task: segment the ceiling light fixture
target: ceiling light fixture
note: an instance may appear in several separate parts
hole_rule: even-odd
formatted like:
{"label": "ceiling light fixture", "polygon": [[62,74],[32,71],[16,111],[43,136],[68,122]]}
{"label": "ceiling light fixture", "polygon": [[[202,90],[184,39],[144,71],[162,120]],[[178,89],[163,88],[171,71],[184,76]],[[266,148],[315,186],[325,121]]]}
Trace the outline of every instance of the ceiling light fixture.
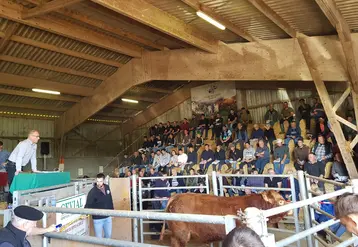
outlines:
{"label": "ceiling light fixture", "polygon": [[140,103],[136,100],[123,98],[121,100],[125,102],[132,103]]}
{"label": "ceiling light fixture", "polygon": [[226,27],[217,21],[213,19],[204,13],[200,11],[197,11],[196,14],[203,19],[208,22],[220,29],[225,31]]}
{"label": "ceiling light fixture", "polygon": [[33,88],[32,91],[40,93],[43,93],[56,95],[60,95],[61,93],[57,91],[48,90]]}

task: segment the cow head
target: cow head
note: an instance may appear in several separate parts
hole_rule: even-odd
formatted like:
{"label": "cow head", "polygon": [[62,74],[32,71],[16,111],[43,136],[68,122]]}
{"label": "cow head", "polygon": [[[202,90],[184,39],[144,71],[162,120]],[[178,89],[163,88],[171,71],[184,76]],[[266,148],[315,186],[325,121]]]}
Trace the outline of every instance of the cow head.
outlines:
{"label": "cow head", "polygon": [[[279,192],[272,190],[268,190],[270,191],[265,191],[261,193],[262,198],[267,202],[269,203],[271,208],[276,207],[282,206],[286,204],[288,204],[288,202],[286,202]],[[283,218],[288,215],[293,215],[293,210],[288,211],[288,212],[276,215],[269,218],[269,223],[276,223],[280,221]]]}

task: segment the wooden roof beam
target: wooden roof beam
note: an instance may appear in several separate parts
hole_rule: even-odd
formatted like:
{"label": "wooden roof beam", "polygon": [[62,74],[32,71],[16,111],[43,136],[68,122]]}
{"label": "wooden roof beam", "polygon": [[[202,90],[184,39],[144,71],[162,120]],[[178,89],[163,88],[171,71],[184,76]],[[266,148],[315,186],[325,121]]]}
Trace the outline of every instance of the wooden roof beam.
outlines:
{"label": "wooden roof beam", "polygon": [[154,104],[136,116],[124,123],[122,129],[122,136],[132,132],[134,130],[159,116],[188,99],[191,98],[190,87],[183,87],[175,92],[159,101],[158,103]]}
{"label": "wooden roof beam", "polygon": [[246,0],[249,2],[258,10],[279,27],[284,31],[291,37],[295,38],[298,34],[298,31],[296,30],[280,16],[262,0]]}
{"label": "wooden roof beam", "polygon": [[[55,52],[63,54],[70,56],[79,58],[87,60],[93,62],[104,64],[115,67],[122,67],[123,63],[112,60],[105,59],[87,54],[75,51],[49,44],[34,40],[19,36],[15,35],[14,35],[9,39],[12,41],[23,44],[28,45]],[[1,32],[0,33],[0,37],[5,37],[5,33]]]}
{"label": "wooden roof beam", "polygon": [[61,9],[66,7],[80,2],[84,0],[53,0],[49,2],[48,2],[33,8],[29,9],[23,11],[22,16],[23,19],[27,19],[40,16],[41,15]]}
{"label": "wooden roof beam", "polygon": [[109,107],[122,109],[135,110],[142,110],[146,108],[147,107],[143,107],[137,104],[128,104],[122,103],[124,104],[110,104],[106,106]]}
{"label": "wooden roof beam", "polygon": [[94,89],[89,87],[80,86],[71,84],[61,83],[47,80],[15,75],[10,74],[6,73],[0,73],[0,84],[4,85],[11,86],[26,88],[37,88],[51,90],[58,91],[62,93],[73,95],[86,96],[92,95],[94,93]]}
{"label": "wooden roof beam", "polygon": [[43,105],[31,104],[24,104],[14,103],[4,102],[0,102],[1,107],[2,106],[15,108],[28,109],[41,110],[50,111],[63,112],[67,110],[69,108],[65,107],[60,107]]}
{"label": "wooden roof beam", "polygon": [[22,91],[9,89],[0,88],[0,94],[4,94],[11,95],[27,97],[38,98],[42,99],[55,100],[70,102],[76,102],[76,103],[80,101],[80,99],[74,97],[62,95],[55,95],[39,93],[26,91]]}
{"label": "wooden roof beam", "polygon": [[6,47],[9,42],[10,42],[11,38],[16,31],[19,25],[19,24],[15,22],[10,24],[2,37],[2,40],[0,42],[0,53],[1,55],[3,51]]}
{"label": "wooden roof beam", "polygon": [[327,18],[336,29],[341,43],[346,60],[348,72],[353,90],[358,94],[358,64],[356,60],[358,56],[358,51],[354,47],[352,41],[352,37],[349,26],[337,6],[334,0],[316,0],[316,2],[319,6]]}
{"label": "wooden roof beam", "polygon": [[228,20],[215,13],[215,11],[209,7],[208,7],[203,4],[202,4],[197,0],[180,0],[191,7],[197,11],[201,11],[215,20],[219,22],[232,32],[245,39],[249,41],[259,41],[260,39],[252,35],[242,28],[234,24]]}
{"label": "wooden roof beam", "polygon": [[174,91],[162,88],[152,87],[142,86],[137,87],[142,90],[150,91],[155,92],[161,93],[170,94]]}
{"label": "wooden roof beam", "polygon": [[131,61],[121,68],[111,76],[101,83],[101,85],[97,87],[93,93],[93,96],[85,97],[77,104],[72,107],[67,111],[58,119],[56,121],[55,136],[58,138],[62,136],[98,112],[106,106],[115,100],[129,89],[134,86],[150,81],[149,71],[144,68],[145,64],[141,59],[132,59]]}
{"label": "wooden roof beam", "polygon": [[91,30],[69,22],[64,20],[55,19],[50,16],[45,16],[37,17],[26,20],[22,19],[22,13],[25,8],[21,5],[7,1],[0,1],[0,17],[4,18],[33,27],[59,35],[85,43],[89,44],[106,49],[112,51],[123,54],[133,57],[141,57],[143,49],[139,46],[123,41],[102,33],[96,32]]}
{"label": "wooden roof beam", "polygon": [[[98,20],[95,20],[89,16],[86,15],[78,12],[72,11],[68,9],[64,8],[60,9],[56,9],[55,12],[78,21],[82,22],[100,29],[129,39],[149,47],[154,48],[159,50],[163,50],[166,48],[165,47],[144,38],[109,25],[106,23],[97,19]],[[39,0],[26,0],[34,5],[38,5],[42,2]],[[73,0],[73,1],[77,1],[78,0]]]}
{"label": "wooden roof beam", "polygon": [[21,64],[38,68],[44,69],[61,73],[64,73],[73,75],[77,76],[86,77],[98,80],[104,80],[108,77],[106,76],[94,74],[87,72],[79,71],[68,68],[61,67],[42,63],[34,61],[16,57],[14,57],[6,55],[0,55],[0,60],[1,60],[14,63]]}
{"label": "wooden roof beam", "polygon": [[94,115],[95,116],[111,117],[122,119],[126,119],[132,117],[132,115],[117,113],[103,112],[99,112]]}
{"label": "wooden roof beam", "polygon": [[91,0],[94,2],[120,14],[124,15],[139,22],[169,35],[210,53],[216,53],[218,48],[218,40],[209,37],[200,30],[170,15],[164,11],[154,6],[143,0],[115,0],[117,1],[109,0]]}

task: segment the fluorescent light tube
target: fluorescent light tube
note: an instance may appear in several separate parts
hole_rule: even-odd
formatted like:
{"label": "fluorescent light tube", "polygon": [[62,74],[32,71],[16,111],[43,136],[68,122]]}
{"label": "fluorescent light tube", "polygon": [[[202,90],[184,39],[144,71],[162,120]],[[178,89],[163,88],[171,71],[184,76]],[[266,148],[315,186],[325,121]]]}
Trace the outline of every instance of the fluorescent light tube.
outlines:
{"label": "fluorescent light tube", "polygon": [[40,93],[52,94],[56,95],[60,95],[60,92],[56,91],[48,90],[33,88],[32,91]]}
{"label": "fluorescent light tube", "polygon": [[222,30],[225,30],[226,28],[225,26],[213,19],[204,13],[200,11],[197,11],[196,14],[200,17],[213,25]]}
{"label": "fluorescent light tube", "polygon": [[136,100],[123,98],[121,100],[125,102],[132,103],[138,103],[138,101]]}

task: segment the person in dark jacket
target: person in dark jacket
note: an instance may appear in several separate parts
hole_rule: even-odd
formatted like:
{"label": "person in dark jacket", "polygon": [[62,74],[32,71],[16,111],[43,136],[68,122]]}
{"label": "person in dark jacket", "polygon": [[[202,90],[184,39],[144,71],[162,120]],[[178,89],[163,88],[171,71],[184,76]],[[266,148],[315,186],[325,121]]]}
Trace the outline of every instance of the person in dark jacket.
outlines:
{"label": "person in dark jacket", "polygon": [[213,169],[214,171],[221,170],[223,164],[225,164],[226,157],[225,152],[224,148],[223,150],[221,144],[219,143],[216,147],[216,151],[214,155],[215,161],[213,163]]}
{"label": "person in dark jacket", "polygon": [[[170,187],[185,187],[185,183],[183,178],[180,178],[180,175],[178,174],[176,169],[174,169],[173,168],[172,173],[173,178],[169,179]],[[176,189],[172,188],[170,192],[176,192],[178,194],[182,193],[184,191],[181,189]]]}
{"label": "person in dark jacket", "polygon": [[201,154],[201,160],[199,166],[202,171],[203,169],[205,173],[209,167],[214,160],[214,153],[210,148],[209,144],[205,144],[205,149]]}
{"label": "person in dark jacket", "polygon": [[[166,189],[154,190],[154,198],[158,198],[157,199],[161,198],[164,200],[158,201],[154,201],[153,204],[154,209],[165,209],[167,205],[168,201],[167,199],[170,197],[170,188]],[[170,187],[170,183],[166,177],[167,175],[164,171],[160,173],[159,172],[159,176],[163,178],[159,179],[155,179],[154,186],[156,188]]]}
{"label": "person in dark jacket", "polygon": [[273,143],[275,139],[276,141],[276,137],[273,129],[271,124],[268,121],[265,126],[264,134],[265,140],[269,143],[270,149],[270,153],[273,154],[274,150],[274,145]]}
{"label": "person in dark jacket", "polygon": [[[323,178],[324,178],[325,172],[325,164],[317,160],[316,156],[314,154],[310,153],[308,157],[308,162],[305,163],[304,167],[304,171],[308,174],[312,176]],[[311,178],[310,181],[313,184],[317,184],[320,190],[324,192],[325,192],[325,190],[324,183],[322,182]]]}
{"label": "person in dark jacket", "polygon": [[226,160],[226,163],[230,163],[233,170],[236,170],[236,167],[239,161],[240,162],[242,160],[243,156],[243,148],[242,148],[239,150],[238,148],[237,150],[234,144],[230,144],[229,147],[229,154],[228,156],[229,160]]}
{"label": "person in dark jacket", "polygon": [[40,211],[31,207],[22,205],[24,206],[19,206],[14,209],[14,216],[12,221],[8,223],[6,227],[5,227],[0,230],[0,247],[31,247],[31,243],[25,238],[30,235],[41,235],[47,233],[52,232],[56,230],[55,226],[53,225],[47,228],[37,228],[36,223],[43,218],[43,213]]}
{"label": "person in dark jacket", "polygon": [[[89,192],[87,196],[87,200],[84,208],[99,209],[103,209],[112,210],[114,209],[112,196],[111,194],[110,187],[104,183],[105,176],[103,173],[99,173],[96,178],[96,183],[92,189]],[[107,216],[102,216],[92,215],[94,228],[95,236],[99,238],[103,238],[102,233],[104,230],[104,238],[111,238],[112,232],[112,218]]]}
{"label": "person in dark jacket", "polygon": [[298,127],[295,121],[293,121],[290,123],[290,127],[289,127],[287,132],[286,133],[286,137],[284,141],[286,146],[287,146],[292,139],[296,145],[299,139],[302,139],[301,134],[301,130],[299,126]]}
{"label": "person in dark jacket", "polygon": [[298,112],[299,112],[301,119],[305,120],[305,122],[306,130],[310,131],[310,127],[311,111],[311,106],[305,102],[305,99],[300,99],[299,102]]}
{"label": "person in dark jacket", "polygon": [[194,146],[191,144],[189,144],[189,151],[187,155],[188,155],[187,166],[186,164],[185,169],[187,173],[188,175],[189,173],[189,172],[192,167],[198,163],[197,161],[198,157],[197,153],[194,149]]}

